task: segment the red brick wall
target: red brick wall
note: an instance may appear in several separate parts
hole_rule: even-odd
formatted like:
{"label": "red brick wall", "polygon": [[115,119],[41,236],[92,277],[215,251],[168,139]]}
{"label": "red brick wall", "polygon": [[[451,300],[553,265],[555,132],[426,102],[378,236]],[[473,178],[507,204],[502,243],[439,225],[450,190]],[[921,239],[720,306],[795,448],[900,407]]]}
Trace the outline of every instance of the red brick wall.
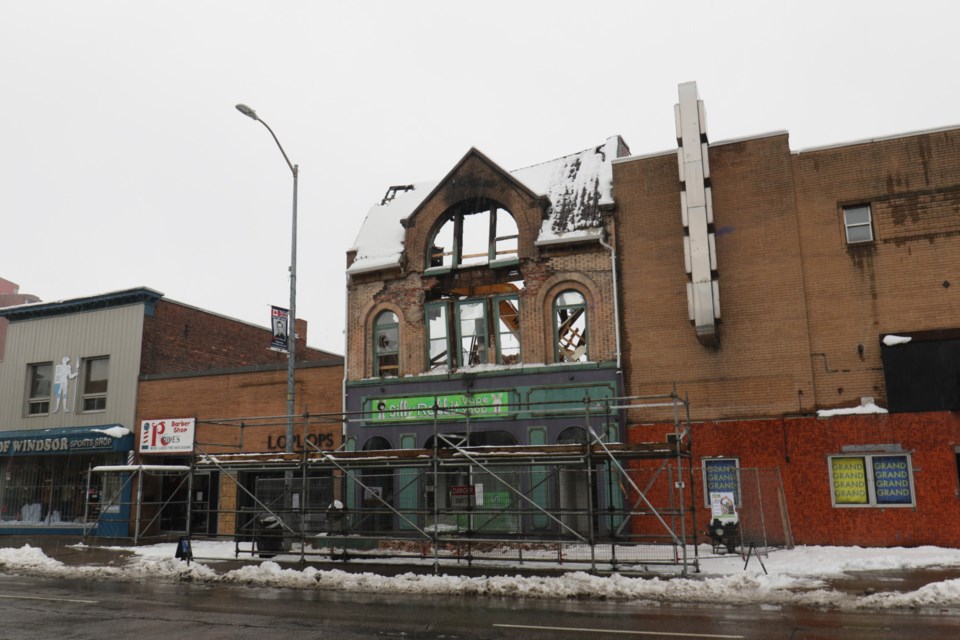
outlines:
{"label": "red brick wall", "polygon": [[[793,418],[695,423],[692,432],[693,465],[699,469],[706,457],[738,457],[741,469],[779,469],[794,539],[797,544],[820,545],[909,546],[928,544],[960,547],[960,481],[958,475],[956,447],[960,441],[960,414],[945,412],[832,417],[827,419]],[[856,508],[832,507],[828,455],[843,453],[842,448],[857,445],[898,445],[911,456],[916,507]],[[636,426],[629,430],[629,442],[661,440],[665,432],[673,429],[662,425]],[[702,475],[695,473],[698,521],[694,531],[706,530],[710,516],[703,503]],[[777,517],[774,512],[765,517]]]}
{"label": "red brick wall", "polygon": [[[141,374],[208,371],[258,364],[280,364],[286,362],[286,354],[269,350],[272,334],[270,330],[174,302],[158,300],[153,315],[145,315],[141,368]],[[305,346],[307,324],[298,319],[297,361],[339,360],[339,356]]]}

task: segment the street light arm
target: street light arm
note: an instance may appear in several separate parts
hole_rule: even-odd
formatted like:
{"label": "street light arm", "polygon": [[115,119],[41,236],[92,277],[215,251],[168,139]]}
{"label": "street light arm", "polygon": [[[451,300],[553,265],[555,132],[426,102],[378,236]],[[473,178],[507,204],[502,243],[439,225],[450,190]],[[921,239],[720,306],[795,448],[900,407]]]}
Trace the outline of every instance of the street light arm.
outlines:
{"label": "street light arm", "polygon": [[297,166],[293,165],[284,150],[279,140],[273,131],[266,122],[258,118],[257,119],[269,132],[275,141],[293,175],[296,176],[298,172]]}
{"label": "street light arm", "polygon": [[243,103],[234,106],[238,111],[250,118],[261,123],[269,132],[275,141],[292,173],[296,177],[298,173],[298,166],[291,163],[280,142],[270,126],[257,115],[255,110]]}

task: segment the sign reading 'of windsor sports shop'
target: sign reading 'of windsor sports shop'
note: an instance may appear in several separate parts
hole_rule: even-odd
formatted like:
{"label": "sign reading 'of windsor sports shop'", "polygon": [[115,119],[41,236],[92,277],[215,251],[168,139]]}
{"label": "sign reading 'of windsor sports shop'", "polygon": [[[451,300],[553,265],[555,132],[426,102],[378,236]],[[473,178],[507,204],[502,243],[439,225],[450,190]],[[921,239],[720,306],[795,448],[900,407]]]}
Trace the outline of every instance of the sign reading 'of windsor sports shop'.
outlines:
{"label": "sign reading 'of windsor sports shop'", "polygon": [[140,447],[140,453],[192,453],[194,446],[195,418],[181,418],[179,419],[145,420],[141,422]]}

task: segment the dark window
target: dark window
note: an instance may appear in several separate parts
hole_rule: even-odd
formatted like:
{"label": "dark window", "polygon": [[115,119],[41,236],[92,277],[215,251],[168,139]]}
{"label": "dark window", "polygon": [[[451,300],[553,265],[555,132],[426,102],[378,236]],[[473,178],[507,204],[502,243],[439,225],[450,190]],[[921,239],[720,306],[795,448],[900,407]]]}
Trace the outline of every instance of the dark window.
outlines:
{"label": "dark window", "polygon": [[881,353],[887,397],[888,409],[892,412],[912,412],[946,410],[955,411],[960,410],[960,329],[949,330],[887,334],[881,340]]}
{"label": "dark window", "polygon": [[85,359],[83,365],[84,369],[82,399],[83,412],[102,411],[106,409],[109,372],[109,358],[103,357],[101,358]]}
{"label": "dark window", "polygon": [[42,363],[29,365],[29,390],[27,402],[27,415],[41,415],[49,413],[50,397],[53,374],[53,363]]}

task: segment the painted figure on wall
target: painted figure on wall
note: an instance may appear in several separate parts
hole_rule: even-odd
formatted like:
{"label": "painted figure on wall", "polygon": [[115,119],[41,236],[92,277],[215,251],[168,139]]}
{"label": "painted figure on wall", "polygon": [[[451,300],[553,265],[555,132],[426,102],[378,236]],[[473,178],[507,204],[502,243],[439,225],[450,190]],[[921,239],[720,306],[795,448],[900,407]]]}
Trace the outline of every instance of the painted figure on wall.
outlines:
{"label": "painted figure on wall", "polygon": [[61,364],[56,365],[54,375],[54,406],[51,413],[58,413],[62,402],[64,412],[70,412],[71,410],[68,404],[69,381],[76,378],[79,372],[79,365],[75,371],[71,365],[69,357],[63,357]]}

